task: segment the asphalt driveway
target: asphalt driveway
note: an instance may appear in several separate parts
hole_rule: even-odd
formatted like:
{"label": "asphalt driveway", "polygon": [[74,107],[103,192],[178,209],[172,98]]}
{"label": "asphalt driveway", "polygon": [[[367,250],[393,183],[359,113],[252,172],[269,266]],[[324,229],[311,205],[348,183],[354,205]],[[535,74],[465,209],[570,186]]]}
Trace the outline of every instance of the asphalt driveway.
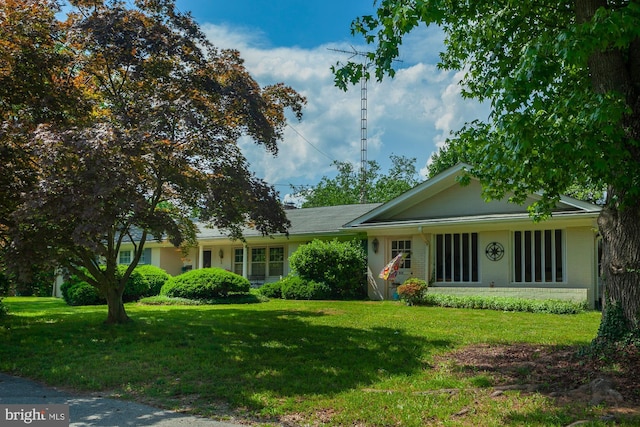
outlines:
{"label": "asphalt driveway", "polygon": [[69,410],[70,426],[76,427],[93,426],[112,427],[135,426],[178,427],[182,426],[205,427],[238,427],[238,424],[214,421],[209,419],[181,414],[131,402],[99,397],[80,396],[74,395],[42,385],[36,382],[0,373],[0,405],[13,404],[69,404]]}

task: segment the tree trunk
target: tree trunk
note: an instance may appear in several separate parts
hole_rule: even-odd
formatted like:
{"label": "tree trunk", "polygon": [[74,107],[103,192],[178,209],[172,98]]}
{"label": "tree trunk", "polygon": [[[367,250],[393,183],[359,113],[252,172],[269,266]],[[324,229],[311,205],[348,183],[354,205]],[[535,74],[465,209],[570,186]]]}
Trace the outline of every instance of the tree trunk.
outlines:
{"label": "tree trunk", "polygon": [[603,249],[601,264],[601,272],[604,284],[602,320],[597,340],[608,345],[622,338],[630,333],[639,334],[640,306],[640,201],[632,205],[618,206],[615,202],[615,190],[611,189],[608,195],[609,202],[602,212],[598,220],[599,229],[602,237]]}
{"label": "tree trunk", "polygon": [[122,324],[131,321],[125,310],[122,297],[124,289],[122,286],[109,286],[105,292],[108,308],[108,316],[105,323],[110,324]]}
{"label": "tree trunk", "polygon": [[[623,136],[619,148],[629,155],[612,175],[614,182],[609,182],[606,204],[598,219],[598,224],[603,246],[601,265],[601,273],[604,285],[602,321],[595,342],[601,345],[609,346],[623,339],[631,333],[639,337],[640,303],[640,199],[634,193],[638,188],[628,188],[638,185],[637,172],[640,167],[640,150],[636,143],[640,138],[640,82],[638,74],[640,67],[640,40],[636,39],[625,49],[612,46],[606,49],[591,52],[588,61],[588,66],[593,90],[598,93],[616,93],[624,96],[630,111],[624,115],[620,124],[623,130]],[[598,9],[611,7],[611,3],[605,0],[575,0],[576,23],[582,24],[590,22]],[[625,179],[616,179],[616,174],[621,176]]]}

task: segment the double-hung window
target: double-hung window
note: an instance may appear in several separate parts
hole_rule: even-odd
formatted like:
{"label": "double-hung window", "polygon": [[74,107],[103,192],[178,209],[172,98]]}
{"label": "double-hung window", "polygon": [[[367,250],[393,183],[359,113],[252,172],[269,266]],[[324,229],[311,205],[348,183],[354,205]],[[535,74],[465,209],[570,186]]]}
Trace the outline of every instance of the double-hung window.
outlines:
{"label": "double-hung window", "polygon": [[282,276],[284,272],[284,247],[270,247],[269,250],[269,276]]}
{"label": "double-hung window", "polygon": [[261,277],[276,276],[280,276],[284,274],[284,247],[272,247],[264,248],[251,248],[251,275]]}
{"label": "double-hung window", "polygon": [[233,266],[233,270],[235,274],[242,275],[243,273],[243,267],[244,253],[243,248],[235,248],[233,254],[234,252]]}
{"label": "double-hung window", "polygon": [[130,250],[121,250],[119,253],[119,264],[125,264],[127,265],[131,263],[132,257],[132,251]]}
{"label": "double-hung window", "polygon": [[436,255],[435,278],[436,282],[475,282],[479,281],[478,265],[478,233],[448,233],[448,234],[436,234]]}
{"label": "double-hung window", "polygon": [[513,235],[514,259],[513,272],[514,274],[513,281],[517,283],[538,282],[542,282],[559,283],[565,281],[564,272],[563,234],[562,230],[536,230],[534,231],[516,231]]}

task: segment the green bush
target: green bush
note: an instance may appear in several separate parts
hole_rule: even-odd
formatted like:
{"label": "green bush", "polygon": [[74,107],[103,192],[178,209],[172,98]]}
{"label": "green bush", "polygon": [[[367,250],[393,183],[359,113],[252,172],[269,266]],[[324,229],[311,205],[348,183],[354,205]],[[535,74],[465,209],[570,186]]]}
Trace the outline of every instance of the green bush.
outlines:
{"label": "green bush", "polygon": [[171,278],[165,283],[161,290],[160,295],[183,298],[205,300],[227,297],[231,293],[248,293],[250,289],[250,282],[245,278],[234,273],[218,268],[207,268],[203,269],[193,270]]}
{"label": "green bush", "polygon": [[304,279],[298,276],[290,275],[279,281],[281,290],[282,298],[296,300],[319,300],[331,298],[331,289],[326,284]]}
{"label": "green bush", "polygon": [[282,281],[266,283],[259,288],[258,287],[258,292],[262,295],[268,298],[282,298]]}
{"label": "green bush", "polygon": [[402,300],[408,305],[413,305],[422,303],[428,286],[426,281],[415,277],[413,277],[406,280],[402,285],[397,288],[397,292],[401,300]]}
{"label": "green bush", "polygon": [[138,303],[142,305],[202,305],[207,304],[201,300],[194,300],[183,298],[177,298],[160,295],[155,295],[157,296],[152,296],[141,299]]}
{"label": "green bush", "polygon": [[164,270],[159,267],[151,265],[142,265],[137,267],[136,267],[135,271],[141,274],[147,282],[147,292],[145,296],[152,296],[159,295],[160,291],[162,287],[171,276]]}
{"label": "green bush", "polygon": [[105,304],[105,299],[99,295],[98,289],[85,282],[80,282],[72,285],[67,289],[67,298],[66,300],[67,304],[74,306],[95,305]]}
{"label": "green bush", "polygon": [[[97,289],[76,275],[71,275],[61,286],[62,297],[68,305],[93,305],[106,303],[106,301]],[[149,294],[150,290],[150,282],[136,267],[129,277],[124,289],[122,298],[124,302],[129,302],[136,301]],[[116,276],[118,280],[124,275],[128,266],[124,265],[119,265],[116,272]],[[86,287],[92,288],[94,292],[90,292]],[[95,293],[95,298],[91,296]],[[80,284],[80,290],[77,289]]]}
{"label": "green bush", "polygon": [[[138,300],[149,294],[150,287],[149,283],[141,273],[135,268],[131,273],[125,285],[122,298],[124,302],[130,302]],[[127,265],[118,265],[116,276],[118,281],[122,278],[128,267]]]}
{"label": "green bush", "polygon": [[[64,282],[60,287],[60,291],[65,302],[70,305],[88,305],[105,304],[106,300],[100,297],[99,291],[76,275],[72,273]],[[85,288],[87,286],[91,287],[95,293],[95,297],[91,297],[91,293],[85,289],[78,292],[77,287]],[[89,303],[84,304],[85,300]]]}
{"label": "green bush", "polygon": [[563,314],[577,314],[585,311],[587,307],[586,302],[580,303],[570,301],[552,300],[537,300],[520,298],[500,297],[468,296],[459,296],[443,294],[428,293],[424,296],[422,304],[454,308],[488,309],[503,311],[514,311],[540,313]]}
{"label": "green bush", "polygon": [[337,240],[323,241],[317,239],[298,248],[290,257],[290,265],[292,270],[298,276],[308,281],[326,284],[330,290],[330,297],[340,299],[362,298],[366,297],[366,255],[360,240],[346,241],[342,242]]}

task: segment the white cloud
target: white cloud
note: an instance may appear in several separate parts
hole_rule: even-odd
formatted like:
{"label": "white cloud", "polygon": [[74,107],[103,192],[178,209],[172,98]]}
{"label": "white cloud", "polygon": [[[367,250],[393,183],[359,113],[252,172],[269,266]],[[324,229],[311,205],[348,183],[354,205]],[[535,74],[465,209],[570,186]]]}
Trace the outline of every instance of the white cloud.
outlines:
{"label": "white cloud", "polygon": [[[248,141],[242,141],[241,145],[256,174],[272,184],[316,184],[323,175],[331,176],[336,172],[331,166],[331,160],[350,161],[356,163],[360,162],[361,95],[360,86],[356,85],[345,93],[335,87],[330,67],[340,61],[346,61],[348,56],[326,49],[330,47],[350,50],[352,46],[344,45],[321,46],[313,49],[287,48],[262,48],[262,34],[207,24],[202,28],[216,46],[239,49],[248,70],[260,84],[284,82],[306,97],[308,102],[301,122],[293,120],[285,130],[278,157],[266,154],[262,148]],[[487,108],[461,98],[458,83],[462,74],[443,71],[436,67],[437,54],[442,47],[442,33],[434,30],[421,30],[406,38],[401,54],[404,62],[400,63],[395,78],[381,82],[369,81],[367,87],[367,121],[368,159],[379,161],[383,171],[388,170],[389,155],[394,154],[417,158],[417,167],[421,168],[444,141],[451,131],[459,128],[467,121],[477,118],[486,118]],[[290,190],[285,186],[277,189],[284,194]]]}

